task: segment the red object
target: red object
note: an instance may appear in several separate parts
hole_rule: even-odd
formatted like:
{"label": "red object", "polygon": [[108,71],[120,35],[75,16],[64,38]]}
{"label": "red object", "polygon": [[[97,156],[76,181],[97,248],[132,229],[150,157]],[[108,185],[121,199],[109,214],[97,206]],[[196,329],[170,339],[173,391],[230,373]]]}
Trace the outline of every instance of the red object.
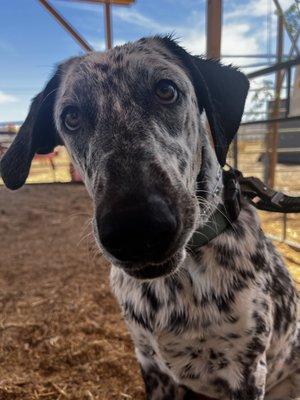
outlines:
{"label": "red object", "polygon": [[74,168],[73,164],[70,164],[70,173],[72,182],[83,182],[82,178],[78,171]]}
{"label": "red object", "polygon": [[59,152],[55,151],[47,154],[35,154],[34,159],[39,160],[40,158],[40,160],[44,159],[49,160],[53,159],[58,153]]}

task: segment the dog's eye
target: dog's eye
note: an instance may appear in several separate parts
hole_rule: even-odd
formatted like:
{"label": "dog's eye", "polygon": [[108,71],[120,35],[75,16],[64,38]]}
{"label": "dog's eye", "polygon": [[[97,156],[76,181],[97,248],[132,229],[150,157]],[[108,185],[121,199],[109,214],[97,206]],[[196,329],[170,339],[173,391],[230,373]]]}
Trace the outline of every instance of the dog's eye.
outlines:
{"label": "dog's eye", "polygon": [[168,104],[174,103],[177,100],[178,96],[178,91],[176,86],[172,81],[168,80],[160,80],[156,85],[155,90],[155,94],[158,99],[161,103]]}
{"label": "dog's eye", "polygon": [[73,132],[73,131],[77,131],[81,126],[82,122],[81,114],[78,108],[74,106],[69,106],[63,111],[62,118],[63,123],[67,130]]}

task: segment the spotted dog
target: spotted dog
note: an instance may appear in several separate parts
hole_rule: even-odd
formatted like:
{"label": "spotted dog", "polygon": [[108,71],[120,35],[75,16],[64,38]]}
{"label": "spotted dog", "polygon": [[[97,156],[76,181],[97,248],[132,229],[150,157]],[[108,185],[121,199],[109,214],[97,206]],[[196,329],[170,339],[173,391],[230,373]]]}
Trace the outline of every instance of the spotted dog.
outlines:
{"label": "spotted dog", "polygon": [[15,140],[1,161],[1,174],[8,188],[17,189],[25,183],[34,153],[47,153],[59,144],[64,144],[81,173],[94,204],[94,234],[100,249],[111,263],[111,284],[131,333],[144,380],[147,400],[207,399],[254,400],[286,400],[300,398],[299,357],[299,303],[293,282],[280,256],[263,233],[255,209],[243,200],[238,218],[204,245],[191,248],[191,240],[206,224],[214,224],[213,214],[224,205],[224,188],[222,172],[228,148],[239,126],[248,89],[248,82],[245,76],[235,68],[221,65],[218,61],[192,56],[169,37],[151,37],[117,47],[104,53],[92,52],[62,63],[41,93],[34,98],[28,115]]}

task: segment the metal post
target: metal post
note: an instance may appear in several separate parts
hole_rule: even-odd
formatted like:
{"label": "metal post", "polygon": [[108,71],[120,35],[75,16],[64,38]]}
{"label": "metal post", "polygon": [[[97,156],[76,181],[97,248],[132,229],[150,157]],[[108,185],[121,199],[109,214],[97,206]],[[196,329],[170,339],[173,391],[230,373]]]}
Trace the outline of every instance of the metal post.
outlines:
{"label": "metal post", "polygon": [[286,109],[285,116],[286,118],[289,117],[290,111],[290,104],[291,98],[290,100],[291,90],[291,68],[288,68],[287,71],[287,80],[286,97]]}
{"label": "metal post", "polygon": [[49,4],[48,0],[39,0],[40,3],[45,7],[47,11],[51,13],[54,18],[65,28],[80,45],[84,50],[89,51],[93,51],[93,49],[80,35],[71,25],[65,18],[63,18],[53,6]]}
{"label": "metal post", "polygon": [[221,52],[221,39],[222,17],[222,0],[207,0],[206,26],[207,43],[206,44],[206,54],[207,58],[214,58],[219,59]]}
{"label": "metal post", "polygon": [[283,216],[283,240],[281,241],[285,242],[287,238],[287,226],[288,214],[284,213]]}
{"label": "metal post", "polygon": [[236,134],[233,141],[233,164],[235,169],[238,169],[238,135]]}
{"label": "metal post", "polygon": [[[269,148],[270,156],[269,175],[268,180],[268,184],[273,188],[275,184],[275,174],[278,155],[277,156],[277,151],[279,135],[279,122],[272,122],[272,128],[270,132]],[[282,77],[282,71],[279,70],[276,74],[275,85],[275,92],[274,107],[272,113],[272,118],[278,118],[280,113],[281,98],[280,97],[282,82],[281,75]],[[277,63],[280,63],[282,61],[283,47],[283,38],[284,18],[282,15],[278,15],[277,36],[277,47],[276,51],[277,57]]]}
{"label": "metal post", "polygon": [[111,4],[109,0],[104,4],[105,20],[106,38],[106,47],[107,49],[111,49],[112,45],[112,37],[111,18]]}

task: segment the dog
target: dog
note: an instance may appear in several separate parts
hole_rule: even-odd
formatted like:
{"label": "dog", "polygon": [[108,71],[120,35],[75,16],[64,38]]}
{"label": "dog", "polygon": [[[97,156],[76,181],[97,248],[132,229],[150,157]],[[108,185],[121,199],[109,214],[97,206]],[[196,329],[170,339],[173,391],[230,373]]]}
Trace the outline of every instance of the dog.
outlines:
{"label": "dog", "polygon": [[218,225],[215,215],[224,205],[225,186],[222,176],[228,148],[239,127],[249,86],[248,80],[237,68],[191,55],[169,36],[154,36],[116,47],[103,53],[91,52],[60,64],[42,92],[34,98],[28,115],[13,143],[1,160],[1,175],[9,189],[17,189],[23,185],[28,175],[32,159],[36,153],[48,153],[57,145],[64,144],[83,178],[94,205],[93,229],[97,244],[111,264],[111,286],[120,305],[133,340],[144,380],[147,400],[177,400],[181,399],[280,400],[295,399],[300,396],[300,372],[299,363],[300,325],[298,296],[291,277],[271,242],[263,234],[255,209],[242,199],[241,209],[236,219],[204,243],[191,247],[196,232],[206,238],[207,226]]}

